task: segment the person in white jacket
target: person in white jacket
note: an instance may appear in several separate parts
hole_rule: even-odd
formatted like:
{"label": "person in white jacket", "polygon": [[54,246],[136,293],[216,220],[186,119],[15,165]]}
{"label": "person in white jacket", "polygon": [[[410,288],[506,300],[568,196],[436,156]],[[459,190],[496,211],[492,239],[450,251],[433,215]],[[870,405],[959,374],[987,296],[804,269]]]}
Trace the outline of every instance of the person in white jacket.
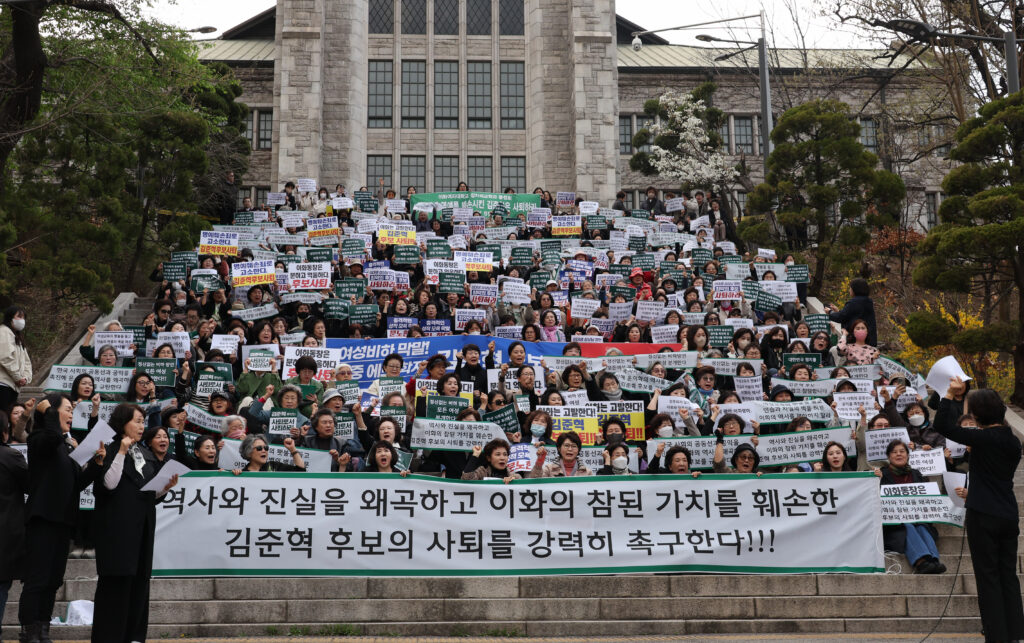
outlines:
{"label": "person in white jacket", "polygon": [[7,413],[17,400],[20,389],[29,383],[33,377],[31,361],[24,343],[24,331],[26,320],[26,310],[17,305],[6,308],[3,321],[0,325],[0,409]]}

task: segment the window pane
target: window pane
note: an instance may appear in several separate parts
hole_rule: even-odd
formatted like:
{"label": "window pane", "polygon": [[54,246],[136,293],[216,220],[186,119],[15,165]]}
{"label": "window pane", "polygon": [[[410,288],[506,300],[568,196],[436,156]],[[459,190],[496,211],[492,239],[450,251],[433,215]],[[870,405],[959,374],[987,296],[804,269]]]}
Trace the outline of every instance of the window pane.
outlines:
{"label": "window pane", "polygon": [[402,33],[411,35],[426,34],[426,0],[402,0]]}
{"label": "window pane", "polygon": [[753,154],[753,142],[754,138],[752,117],[744,117],[736,116],[734,122],[735,146],[737,153],[742,152],[748,154]]}
{"label": "window pane", "polygon": [[736,194],[736,199],[738,214],[741,218],[746,212],[746,207],[747,193],[738,191]]}
{"label": "window pane", "polygon": [[468,186],[471,191],[488,192],[492,191],[492,183],[493,177],[491,157],[472,157],[468,157],[467,180]]}
{"label": "window pane", "polygon": [[525,77],[524,62],[501,62],[500,67],[500,112],[502,129],[525,129]]}
{"label": "window pane", "polygon": [[526,192],[526,161],[525,157],[501,157],[501,185],[500,187],[502,191],[510,187],[520,194]]}
{"label": "window pane", "polygon": [[401,195],[406,195],[408,186],[416,188],[417,192],[425,192],[425,156],[407,156],[403,155],[401,158]]}
{"label": "window pane", "polygon": [[466,8],[467,14],[466,20],[467,26],[467,34],[472,35],[491,35],[491,4],[492,0],[467,0]]}
{"label": "window pane", "polygon": [[236,211],[241,211],[243,207],[243,200],[250,196],[250,187],[240,187],[237,192],[236,207]]}
{"label": "window pane", "polygon": [[500,35],[524,35],[524,4],[523,0],[499,0],[499,31]]}
{"label": "window pane", "polygon": [[387,190],[392,186],[392,157],[389,155],[368,155],[367,160],[367,188],[372,192],[376,192],[380,186],[379,180],[384,179],[384,189]]}
{"label": "window pane", "polygon": [[373,128],[392,128],[392,101],[393,65],[392,61],[370,61],[368,79],[368,112],[369,118],[368,127]]}
{"label": "window pane", "polygon": [[491,62],[469,62],[467,66],[468,74],[468,129],[491,129]]}
{"label": "window pane", "polygon": [[438,129],[457,129],[459,125],[459,78],[458,63],[449,61],[436,61],[434,71],[435,75],[434,84],[435,91],[434,100],[435,104],[434,108],[435,120],[434,127]]}
{"label": "window pane", "polygon": [[256,195],[254,203],[254,207],[262,209],[266,202],[269,191],[269,187],[256,187]]}
{"label": "window pane", "polygon": [[[641,130],[649,127],[653,124],[654,120],[652,117],[639,115],[636,118],[636,124],[637,134]],[[638,151],[643,152],[650,153],[652,148],[652,147],[649,141],[648,143],[639,148]],[[648,139],[650,142],[651,138]]]}
{"label": "window pane", "polygon": [[245,126],[245,138],[249,143],[251,149],[255,149],[255,142],[253,138],[254,130],[254,121],[253,112],[249,111],[246,115]]}
{"label": "window pane", "polygon": [[422,61],[402,61],[402,128],[425,128],[426,106],[426,63]]}
{"label": "window pane", "polygon": [[438,192],[453,191],[457,188],[459,180],[459,157],[455,156],[434,156],[434,190]]}
{"label": "window pane", "polygon": [[861,130],[861,144],[868,150],[874,153],[878,152],[877,129],[877,124],[875,120],[871,118],[860,118]]}
{"label": "window pane", "polygon": [[369,33],[374,34],[392,34],[394,30],[393,23],[393,4],[392,0],[370,0],[369,5]]}
{"label": "window pane", "polygon": [[437,35],[458,35],[459,31],[459,4],[458,0],[434,0],[434,33]]}
{"label": "window pane", "polygon": [[260,111],[258,114],[258,145],[259,149],[270,149],[272,145],[273,112],[269,111]]}
{"label": "window pane", "polygon": [[934,192],[928,192],[926,195],[926,212],[927,226],[929,229],[935,226],[937,222],[938,194]]}
{"label": "window pane", "polygon": [[633,135],[632,126],[632,116],[619,116],[619,136],[620,154],[627,155],[632,154],[632,139]]}
{"label": "window pane", "polygon": [[634,204],[634,191],[627,191],[626,196],[623,202],[626,208],[626,211],[630,211],[636,207]]}
{"label": "window pane", "polygon": [[729,144],[729,129],[728,118],[719,128],[718,132],[722,140],[722,150],[727,153],[730,149]]}

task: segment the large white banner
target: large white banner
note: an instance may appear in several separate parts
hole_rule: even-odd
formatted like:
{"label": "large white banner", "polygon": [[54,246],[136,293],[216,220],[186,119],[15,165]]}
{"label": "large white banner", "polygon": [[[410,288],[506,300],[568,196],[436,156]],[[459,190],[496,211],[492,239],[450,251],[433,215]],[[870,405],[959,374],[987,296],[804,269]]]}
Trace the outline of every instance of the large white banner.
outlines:
{"label": "large white banner", "polygon": [[194,472],[183,477],[158,505],[153,576],[454,576],[662,572],[801,573],[840,572],[879,573],[883,571],[881,510],[876,478],[871,473],[742,475],[688,476],[627,476],[524,480],[507,485],[500,481],[455,481],[412,475],[405,479],[393,474],[242,474]]}

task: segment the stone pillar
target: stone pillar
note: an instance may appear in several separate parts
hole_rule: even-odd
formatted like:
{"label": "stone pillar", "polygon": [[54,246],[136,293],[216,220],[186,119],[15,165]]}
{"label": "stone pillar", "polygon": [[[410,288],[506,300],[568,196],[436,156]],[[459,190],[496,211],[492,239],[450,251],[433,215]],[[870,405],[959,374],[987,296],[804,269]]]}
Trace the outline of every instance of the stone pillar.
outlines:
{"label": "stone pillar", "polygon": [[570,37],[569,18],[570,0],[525,0],[524,10],[526,53],[527,145],[527,189],[540,185],[552,192],[573,189],[575,182],[574,153],[569,132],[573,129],[572,82],[573,77],[568,42]]}
{"label": "stone pillar", "polygon": [[618,161],[618,139],[617,135],[618,101],[617,51],[614,0],[571,0],[570,24],[573,77],[572,100],[573,124],[571,145],[575,156],[576,192],[588,199],[599,201],[603,207],[610,206],[618,189],[617,165]]}
{"label": "stone pillar", "polygon": [[286,181],[301,178],[312,178],[321,183],[321,159],[323,115],[322,102],[323,39],[325,19],[324,0],[278,0],[276,14],[274,93],[274,113],[272,175],[272,191],[278,191]]}
{"label": "stone pillar", "polygon": [[324,121],[321,180],[332,192],[336,183],[346,184],[349,194],[367,182],[366,173],[368,106],[367,98],[368,80],[368,0],[326,0],[327,5],[323,46],[323,117]]}

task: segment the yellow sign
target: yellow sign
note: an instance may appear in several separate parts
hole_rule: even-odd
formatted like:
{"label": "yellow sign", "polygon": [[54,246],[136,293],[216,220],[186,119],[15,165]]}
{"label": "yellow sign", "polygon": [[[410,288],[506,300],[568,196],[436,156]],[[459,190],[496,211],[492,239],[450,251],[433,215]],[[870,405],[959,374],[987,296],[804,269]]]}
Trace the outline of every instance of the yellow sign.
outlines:
{"label": "yellow sign", "polygon": [[415,230],[403,228],[399,229],[393,229],[383,228],[378,231],[378,238],[380,242],[386,245],[407,245],[416,246],[416,234]]}

